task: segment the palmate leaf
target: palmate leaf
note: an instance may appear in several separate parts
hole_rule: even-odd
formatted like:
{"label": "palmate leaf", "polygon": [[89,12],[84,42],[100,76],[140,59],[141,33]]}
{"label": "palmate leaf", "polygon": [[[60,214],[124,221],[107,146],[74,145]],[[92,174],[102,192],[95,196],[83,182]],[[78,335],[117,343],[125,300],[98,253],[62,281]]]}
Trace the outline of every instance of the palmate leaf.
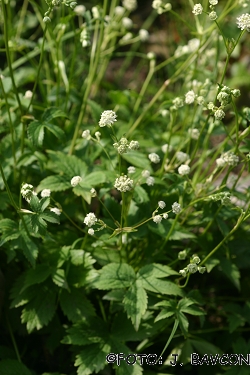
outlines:
{"label": "palmate leaf", "polygon": [[162,294],[183,296],[184,292],[180,289],[178,285],[174,284],[173,282],[157,279],[153,277],[150,277],[146,278],[141,278],[137,280],[140,281],[140,285],[147,290],[153,292]]}
{"label": "palmate leaf", "polygon": [[73,187],[70,185],[70,180],[65,176],[57,175],[53,175],[55,176],[49,176],[42,180],[38,186],[37,188],[37,192],[39,192],[44,189],[49,189],[52,191],[63,191]]}
{"label": "palmate leaf", "polygon": [[44,138],[44,124],[41,122],[37,120],[30,122],[28,129],[28,136],[29,138],[32,142],[34,146],[42,146]]}
{"label": "palmate leaf", "polygon": [[7,219],[3,219],[1,220],[0,221],[0,231],[4,234],[2,234],[0,242],[0,246],[1,246],[5,243],[12,240],[17,239],[20,235],[21,234],[19,230],[18,223],[19,222],[14,222],[13,220]]}
{"label": "palmate leaf", "polygon": [[37,246],[27,234],[25,231],[22,231],[21,235],[19,239],[20,243],[20,246],[25,256],[33,267],[35,267],[36,261],[36,259],[38,255],[38,248]]}
{"label": "palmate leaf", "polygon": [[58,286],[65,289],[69,290],[68,282],[67,282],[64,269],[56,269],[53,273],[52,278],[53,282]]}
{"label": "palmate leaf", "polygon": [[102,268],[100,271],[99,278],[92,284],[98,289],[105,290],[109,289],[129,287],[135,280],[136,276],[134,271],[132,267],[125,263],[110,263]]}
{"label": "palmate leaf", "polygon": [[125,311],[127,312],[127,316],[132,319],[131,320],[134,326],[136,331],[138,330],[141,320],[142,316],[145,314],[147,307],[147,295],[145,289],[140,286],[138,282],[135,282],[128,290],[125,295],[123,302]]}
{"label": "palmate leaf", "polygon": [[48,107],[44,112],[42,116],[42,121],[45,123],[49,123],[53,118],[64,117],[68,118],[68,115],[59,108],[55,107]]}
{"label": "palmate leaf", "polygon": [[61,294],[60,295],[60,304],[62,309],[64,313],[72,322],[76,322],[87,318],[90,316],[94,316],[95,315],[95,311],[93,306],[89,300],[87,298],[84,293],[82,289],[71,288],[70,292],[63,290]]}
{"label": "palmate leaf", "polygon": [[79,366],[77,372],[78,375],[87,375],[95,373],[93,372],[97,373],[104,368],[107,363],[106,361],[106,357],[111,351],[111,346],[107,343],[102,345],[96,344],[94,344],[84,347],[81,351],[76,357],[75,366]]}
{"label": "palmate leaf", "polygon": [[[23,287],[20,292],[21,293],[27,288],[32,285],[41,283],[47,279],[51,273],[51,270],[48,265],[44,264],[39,264],[41,265],[37,265],[35,269],[30,269],[25,272],[25,279],[23,285]],[[19,285],[19,289],[20,287],[22,285]]]}
{"label": "palmate leaf", "polygon": [[26,323],[26,326],[29,333],[36,329],[38,330],[49,323],[49,322],[53,317],[56,310],[56,293],[47,286],[39,287],[39,292],[33,300],[29,302],[26,306],[22,311],[21,319],[22,323]]}
{"label": "palmate leaf", "polygon": [[70,182],[71,178],[75,176],[80,176],[84,179],[84,178],[87,173],[87,167],[86,163],[76,156],[74,155],[68,155],[62,152],[57,151],[57,152],[48,149],[48,153],[50,157],[50,160],[48,164],[48,169],[55,171],[55,170],[59,172],[63,175],[66,175]]}
{"label": "palmate leaf", "polygon": [[1,361],[0,362],[0,374],[3,375],[30,375],[32,374],[30,370],[22,363],[19,362],[19,361],[12,359],[5,359]]}

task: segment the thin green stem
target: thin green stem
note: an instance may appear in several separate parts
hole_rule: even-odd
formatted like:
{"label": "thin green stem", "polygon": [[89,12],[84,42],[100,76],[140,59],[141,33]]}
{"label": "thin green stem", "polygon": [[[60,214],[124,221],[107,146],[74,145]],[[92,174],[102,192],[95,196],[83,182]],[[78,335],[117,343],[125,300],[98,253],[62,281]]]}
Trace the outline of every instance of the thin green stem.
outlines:
{"label": "thin green stem", "polygon": [[167,348],[172,340],[178,327],[179,323],[178,319],[175,319],[173,328],[171,333],[165,346],[164,347],[164,348],[161,353],[157,361],[157,364],[159,360],[165,352]]}
{"label": "thin green stem", "polygon": [[12,343],[15,351],[18,362],[22,363],[18,348],[13,332],[10,324],[8,315],[7,311],[5,311],[5,315],[8,329],[10,334]]}

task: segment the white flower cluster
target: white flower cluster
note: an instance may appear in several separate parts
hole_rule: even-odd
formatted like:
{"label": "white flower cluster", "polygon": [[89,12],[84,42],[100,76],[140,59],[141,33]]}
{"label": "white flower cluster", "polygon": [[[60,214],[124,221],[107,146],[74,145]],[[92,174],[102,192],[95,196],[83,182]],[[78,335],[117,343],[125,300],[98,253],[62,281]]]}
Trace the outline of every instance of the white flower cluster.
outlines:
{"label": "white flower cluster", "polygon": [[86,7],[83,5],[78,5],[74,8],[74,13],[75,11],[76,15],[81,16],[83,16],[86,11]]}
{"label": "white flower cluster", "polygon": [[183,176],[184,175],[188,175],[190,172],[190,167],[188,165],[182,164],[178,169],[178,173]]}
{"label": "white flower cluster", "polygon": [[152,4],[152,8],[156,10],[158,14],[162,14],[163,13],[171,10],[172,8],[172,7],[171,3],[169,3],[163,4],[165,3],[161,0],[154,0]]}
{"label": "white flower cluster", "polygon": [[188,154],[181,151],[178,151],[176,154],[176,158],[178,162],[182,163],[186,162],[189,158],[189,155]]}
{"label": "white flower cluster", "polygon": [[194,13],[194,15],[198,15],[202,14],[203,8],[201,4],[199,3],[197,4],[195,4],[193,9],[192,13]]}
{"label": "white flower cluster", "polygon": [[117,142],[113,144],[114,148],[116,148],[118,153],[121,154],[127,153],[129,149],[130,150],[138,150],[139,148],[139,143],[138,141],[134,141],[132,140],[129,144],[129,141],[124,137],[122,137],[119,142]]}
{"label": "white flower cluster", "polygon": [[137,0],[123,0],[122,3],[123,7],[129,11],[131,12],[135,10],[137,7]]}
{"label": "white flower cluster", "polygon": [[209,0],[209,3],[213,6],[217,5],[218,4],[218,0]]}
{"label": "white flower cluster", "polygon": [[162,152],[165,154],[167,151],[170,152],[174,149],[173,148],[172,146],[168,144],[164,144],[161,148]]}
{"label": "white flower cluster", "polygon": [[84,220],[84,225],[85,223],[88,227],[92,227],[97,221],[97,219],[94,213],[91,212],[87,214]]}
{"label": "white flower cluster", "polygon": [[190,263],[183,269],[178,272],[182,275],[180,276],[186,277],[188,273],[193,274],[197,272],[198,271],[202,274],[206,271],[206,267],[200,267],[196,265],[200,263],[200,259],[197,255],[193,255],[190,260]]}
{"label": "white flower cluster", "polygon": [[128,30],[132,28],[133,26],[133,22],[130,18],[126,17],[123,17],[122,20],[122,24],[124,27],[124,28]]}
{"label": "white flower cluster", "polygon": [[136,168],[134,166],[130,166],[127,168],[128,174],[134,174],[136,172]]}
{"label": "white flower cluster", "polygon": [[31,198],[34,194],[34,189],[33,185],[25,183],[25,184],[22,185],[21,190],[21,194],[25,200],[29,203],[31,199]]}
{"label": "white flower cluster", "polygon": [[246,31],[250,32],[250,14],[246,13],[244,14],[243,14],[237,18],[237,24],[238,28],[240,28],[242,30],[248,30]]}
{"label": "white flower cluster", "polygon": [[[163,217],[163,219],[167,219],[168,218],[168,214],[166,213],[161,214],[163,215],[156,215],[157,211],[158,213],[158,208],[153,212],[152,217],[153,221],[157,224],[161,222]],[[158,206],[160,209],[164,209],[166,205],[167,204],[163,201],[160,201],[158,202]]]}
{"label": "white flower cluster", "polygon": [[90,46],[91,42],[90,43],[90,38],[86,25],[82,25],[82,30],[80,34],[80,41],[82,45],[83,48],[85,48],[89,46]]}
{"label": "white flower cluster", "polygon": [[239,161],[239,157],[232,152],[230,151],[227,152],[222,154],[220,158],[216,159],[216,163],[218,167],[224,167],[226,164],[230,166],[235,166],[237,165]]}
{"label": "white flower cluster", "polygon": [[51,193],[51,190],[49,189],[45,189],[41,191],[41,196],[42,198],[47,197],[49,197]]}
{"label": "white flower cluster", "polygon": [[207,198],[209,199],[207,200],[218,201],[220,200],[222,205],[229,205],[231,202],[231,196],[230,192],[219,192],[221,193],[214,194]]}
{"label": "white flower cluster", "polygon": [[82,180],[83,179],[79,176],[74,176],[71,180],[71,185],[74,187],[78,185]]}
{"label": "white flower cluster", "polygon": [[192,104],[194,101],[196,96],[193,90],[188,91],[185,95],[185,103],[188,104]]}
{"label": "white flower cluster", "polygon": [[198,140],[198,139],[200,135],[200,133],[198,129],[196,128],[190,129],[192,128],[188,129],[188,133],[189,133],[192,139],[197,140]]}
{"label": "white flower cluster", "polygon": [[173,106],[169,108],[172,110],[177,110],[179,108],[183,107],[184,103],[182,98],[178,97],[177,96],[174,100],[173,98],[172,104],[173,102]]}
{"label": "white flower cluster", "polygon": [[105,127],[106,126],[110,127],[117,121],[116,118],[117,116],[115,112],[111,110],[107,110],[103,112],[102,111],[101,117],[99,122],[99,126],[101,127]]}
{"label": "white flower cluster", "polygon": [[142,42],[144,42],[148,40],[149,36],[149,35],[148,31],[144,29],[140,29],[139,32],[139,37]]}
{"label": "white flower cluster", "polygon": [[179,214],[181,212],[181,208],[180,204],[179,204],[176,202],[174,202],[172,206],[172,212],[176,214]]}
{"label": "white flower cluster", "polygon": [[131,179],[126,175],[123,175],[116,179],[114,186],[116,189],[122,192],[130,191],[133,187],[133,180]]}
{"label": "white flower cluster", "polygon": [[160,158],[158,154],[154,153],[150,153],[148,156],[148,158],[149,158],[151,162],[156,164],[160,162]]}

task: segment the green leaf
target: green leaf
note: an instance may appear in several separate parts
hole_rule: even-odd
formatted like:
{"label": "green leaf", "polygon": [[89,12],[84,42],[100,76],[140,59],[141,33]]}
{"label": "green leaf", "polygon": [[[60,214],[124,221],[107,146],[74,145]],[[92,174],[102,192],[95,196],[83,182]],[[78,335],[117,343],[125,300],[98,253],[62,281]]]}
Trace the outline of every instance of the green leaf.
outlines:
{"label": "green leaf", "polygon": [[71,260],[72,264],[76,265],[83,265],[83,263],[85,267],[89,267],[96,262],[96,260],[92,258],[92,256],[87,252],[83,250],[79,249],[74,249],[76,250],[70,250]]}
{"label": "green leaf", "polygon": [[186,337],[186,336],[188,332],[188,328],[189,324],[188,320],[184,314],[180,311],[179,310],[176,314],[176,317],[179,323],[181,329],[184,336]]}
{"label": "green leaf", "polygon": [[48,124],[44,124],[44,127],[49,131],[55,135],[58,139],[63,139],[65,138],[65,134],[63,130],[56,125],[50,123]]}
{"label": "green leaf", "polygon": [[34,212],[38,213],[41,212],[41,205],[39,200],[37,196],[33,195],[31,198],[30,203],[31,208]]}
{"label": "green leaf", "polygon": [[106,175],[104,172],[100,171],[95,171],[97,172],[93,172],[87,175],[79,185],[85,187],[83,186],[93,187],[103,183],[106,182]]}
{"label": "green leaf", "polygon": [[49,276],[51,272],[50,268],[45,264],[40,264],[42,265],[37,265],[35,269],[31,269],[25,272],[25,279],[23,287],[20,292],[21,293],[27,288],[32,285],[37,284],[39,284],[46,280]]}
{"label": "green leaf", "polygon": [[238,267],[229,260],[225,258],[223,259],[221,259],[220,264],[221,267],[223,272],[231,281],[235,287],[239,290],[240,290],[240,273]]}
{"label": "green leaf", "polygon": [[155,263],[151,264],[150,264],[143,267],[138,271],[137,276],[138,279],[145,279],[149,277],[162,278],[167,277],[171,275],[179,275],[179,274],[168,266]]}
{"label": "green leaf", "polygon": [[157,316],[155,319],[155,322],[165,319],[166,319],[174,315],[176,313],[173,311],[162,310]]}
{"label": "green leaf", "polygon": [[29,333],[36,329],[38,330],[49,323],[53,317],[56,310],[56,294],[51,289],[47,287],[42,287],[44,288],[39,288],[39,292],[33,300],[27,304],[25,308],[22,310],[21,319],[22,323],[27,323],[26,326]]}
{"label": "green leaf", "polygon": [[47,123],[51,121],[52,119],[60,117],[64,117],[68,118],[68,115],[60,109],[56,107],[48,107],[44,112],[42,116],[42,121]]}
{"label": "green leaf", "polygon": [[218,354],[220,355],[223,353],[221,349],[220,349],[216,346],[212,344],[207,341],[203,340],[189,339],[190,343],[194,346],[195,350],[202,355],[208,354],[214,355]]}
{"label": "green leaf", "polygon": [[94,287],[101,290],[120,288],[125,288],[130,286],[135,280],[135,273],[132,267],[125,263],[110,263],[102,268],[100,271],[99,277],[94,283]]}
{"label": "green leaf", "polygon": [[42,235],[45,235],[47,227],[47,225],[46,223],[39,214],[35,214],[31,216],[31,224],[32,230],[36,233],[38,233]]}
{"label": "green leaf", "polygon": [[97,344],[93,344],[83,348],[80,353],[76,356],[75,366],[79,366],[77,373],[79,375],[87,375],[92,374],[95,372],[97,373],[104,368],[107,363],[106,360],[106,356],[110,353],[111,349],[110,345],[109,344],[105,344],[101,346]]}
{"label": "green leaf", "polygon": [[40,202],[40,208],[41,212],[45,212],[43,211],[49,206],[50,202],[50,198],[49,197],[45,197],[41,199]]}
{"label": "green leaf", "polygon": [[211,258],[209,259],[205,262],[205,265],[208,273],[211,272],[212,269],[217,266],[220,262],[220,260],[219,259]]}
{"label": "green leaf", "polygon": [[128,290],[125,295],[123,301],[125,312],[126,310],[128,317],[132,319],[131,320],[134,326],[136,331],[138,330],[141,320],[142,316],[145,314],[147,307],[147,295],[145,291],[142,287],[138,285],[138,282],[135,282]]}
{"label": "green leaf", "polygon": [[55,284],[62,288],[64,288],[68,290],[69,288],[66,278],[64,269],[56,269],[52,276],[52,279]]}
{"label": "green leaf", "polygon": [[157,279],[152,277],[150,277],[146,279],[139,278],[141,279],[137,280],[140,281],[140,285],[147,290],[156,293],[158,293],[170,295],[176,295],[183,296],[183,291],[175,284],[171,282]]}
{"label": "green leaf", "polygon": [[44,138],[44,124],[36,120],[32,122],[31,122],[28,127],[28,136],[29,138],[32,142],[34,146],[42,146]]}
{"label": "green leaf", "polygon": [[93,316],[95,315],[95,311],[93,306],[89,300],[87,298],[84,293],[82,289],[71,288],[70,292],[63,290],[61,294],[60,295],[60,304],[63,311],[70,321],[75,322],[88,318],[89,316]]}
{"label": "green leaf", "polygon": [[145,155],[145,154],[138,151],[129,151],[129,153],[121,155],[123,159],[124,159],[130,164],[140,168],[149,170],[151,173],[152,169],[149,160]]}
{"label": "green leaf", "polygon": [[70,180],[65,176],[57,175],[53,175],[55,176],[51,176],[47,177],[41,181],[37,188],[37,192],[39,192],[43,190],[44,189],[49,189],[52,191],[63,191],[73,187],[70,185]]}
{"label": "green leaf", "polygon": [[34,242],[32,240],[26,233],[27,232],[22,231],[20,239],[21,239],[21,242],[22,250],[25,256],[33,267],[35,267],[36,259],[38,255],[38,248]]}
{"label": "green leaf", "polygon": [[60,224],[59,216],[56,214],[52,212],[44,212],[40,214],[39,217],[49,222],[57,224]]}
{"label": "green leaf", "polygon": [[57,151],[57,152],[49,150],[48,153],[50,157],[50,162],[49,160],[48,168],[54,171],[56,170],[61,174],[65,174],[70,182],[71,178],[75,176],[81,176],[83,179],[87,172],[87,167],[86,163],[76,156],[74,155],[68,155],[62,152]]}
{"label": "green leaf", "polygon": [[4,232],[3,233],[1,237],[0,244],[0,246],[9,241],[19,238],[20,234],[21,234],[18,227],[18,223],[13,221],[9,219],[4,219],[0,220],[0,231]]}
{"label": "green leaf", "polygon": [[90,106],[92,118],[95,123],[98,124],[100,119],[101,114],[103,111],[102,107],[99,104],[92,100],[88,100],[88,105]]}
{"label": "green leaf", "polygon": [[12,359],[5,359],[1,361],[0,362],[0,374],[3,375],[32,375],[31,371],[22,363],[19,362],[19,361]]}
{"label": "green leaf", "polygon": [[139,204],[142,203],[148,203],[150,200],[148,194],[144,188],[140,186],[136,185],[134,189],[134,198],[135,202]]}

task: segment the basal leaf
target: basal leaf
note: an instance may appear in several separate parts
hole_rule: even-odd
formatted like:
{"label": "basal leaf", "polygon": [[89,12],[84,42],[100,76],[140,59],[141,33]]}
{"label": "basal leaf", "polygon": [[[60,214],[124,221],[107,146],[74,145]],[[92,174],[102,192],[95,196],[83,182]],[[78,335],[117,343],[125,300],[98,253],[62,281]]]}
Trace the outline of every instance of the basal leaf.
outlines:
{"label": "basal leaf", "polygon": [[82,288],[81,289],[71,288],[70,292],[65,290],[64,289],[60,295],[60,304],[63,311],[66,316],[73,322],[81,321],[91,316],[95,316],[95,311],[93,306],[91,302],[86,297]]}
{"label": "basal leaf", "polygon": [[42,121],[45,123],[49,123],[53,118],[64,117],[68,117],[68,115],[59,108],[55,107],[48,107],[44,112],[42,116]]}
{"label": "basal leaf", "polygon": [[79,375],[87,375],[92,374],[95,372],[97,373],[104,368],[107,363],[106,360],[106,356],[110,353],[111,349],[110,345],[109,344],[105,344],[101,346],[97,344],[95,344],[84,347],[81,351],[76,357],[75,366],[79,366],[77,373]]}
{"label": "basal leaf", "polygon": [[34,268],[35,267],[36,259],[38,255],[38,247],[26,233],[27,232],[22,231],[22,234],[20,238],[21,240],[21,248],[25,256],[31,264]]}
{"label": "basal leaf", "polygon": [[128,290],[125,295],[123,300],[124,308],[127,313],[128,317],[132,319],[131,320],[136,330],[138,330],[141,320],[142,317],[146,311],[147,307],[147,295],[145,291],[145,289],[138,285],[138,282],[135,282]]}
{"label": "basal leaf", "polygon": [[31,122],[28,127],[28,136],[29,138],[32,142],[34,146],[42,146],[44,138],[44,124],[36,120],[32,122]]}
{"label": "basal leaf", "polygon": [[130,286],[135,280],[135,273],[132,267],[125,263],[110,263],[102,268],[100,271],[99,278],[93,283],[95,288],[103,290],[117,288],[125,288]]}
{"label": "basal leaf", "polygon": [[30,286],[35,284],[39,284],[46,280],[49,276],[51,272],[50,268],[45,264],[39,264],[41,265],[37,265],[35,269],[31,269],[25,272],[25,279],[23,287],[20,292],[21,293],[27,288]]}
{"label": "basal leaf", "polygon": [[49,323],[49,322],[53,317],[56,310],[56,295],[48,286],[41,288],[40,287],[39,292],[35,298],[30,302],[26,306],[22,311],[21,319],[22,323],[26,323],[26,326],[29,333],[36,329],[38,330]]}

